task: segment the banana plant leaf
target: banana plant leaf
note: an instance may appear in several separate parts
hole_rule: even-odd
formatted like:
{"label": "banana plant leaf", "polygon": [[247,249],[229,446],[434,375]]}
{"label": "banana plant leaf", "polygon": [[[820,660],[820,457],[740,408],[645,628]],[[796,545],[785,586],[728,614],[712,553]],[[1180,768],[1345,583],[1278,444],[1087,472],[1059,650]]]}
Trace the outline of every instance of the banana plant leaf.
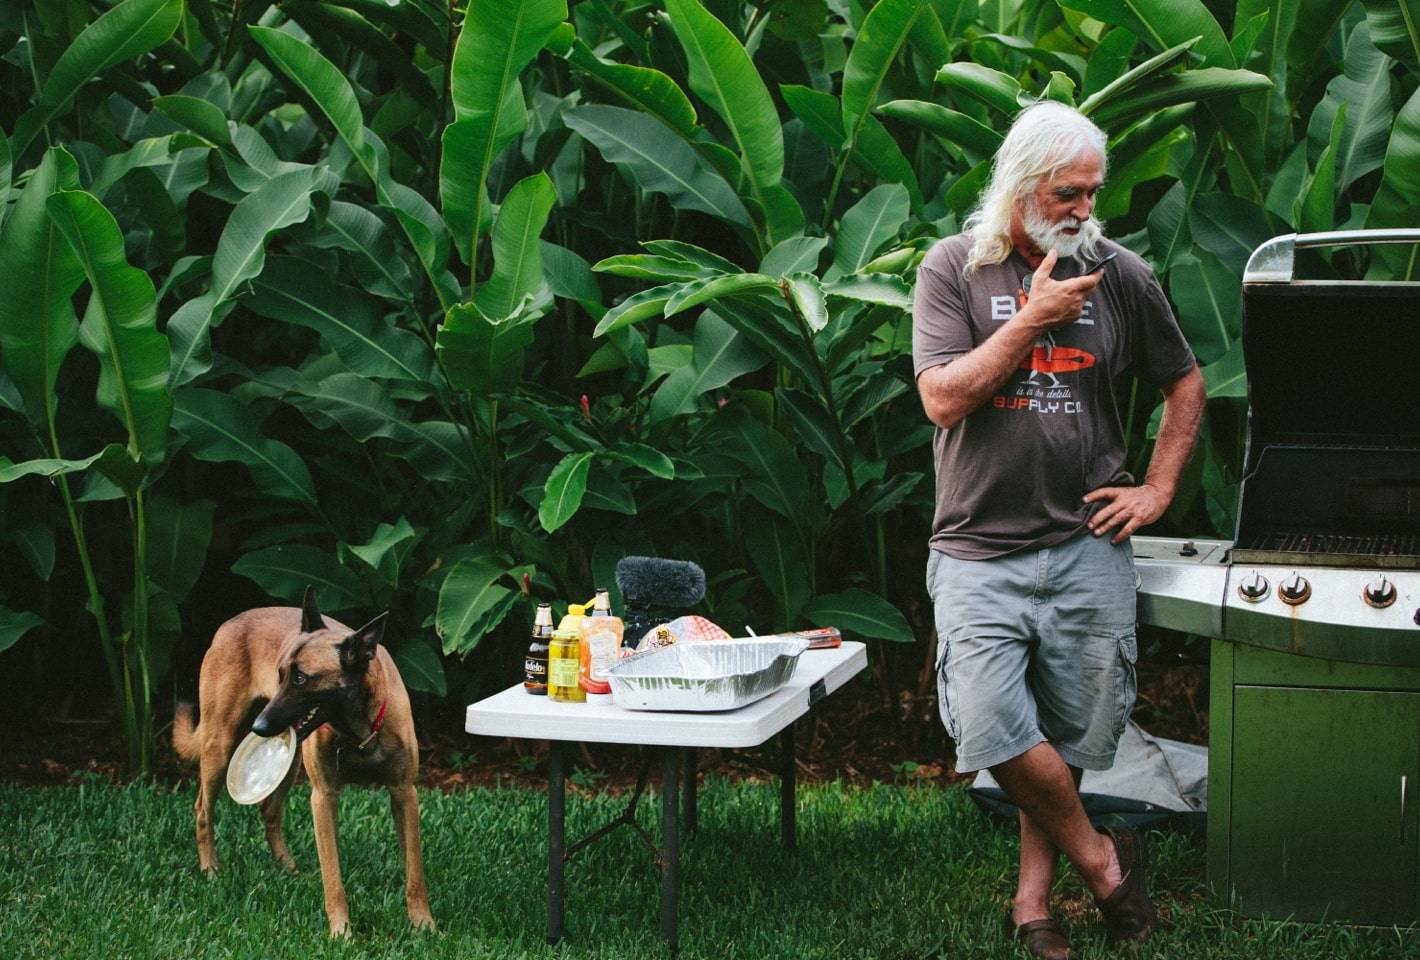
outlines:
{"label": "banana plant leaf", "polygon": [[79,185],[77,164],[69,153],[61,148],[51,148],[30,176],[0,234],[0,276],[5,277],[6,293],[0,300],[0,347],[6,371],[22,398],[30,420],[43,435],[49,435],[54,415],[55,386],[60,366],[77,339],[78,329],[71,297],[85,277],[84,268],[49,215],[46,202],[49,195],[59,189],[76,189]]}
{"label": "banana plant leaf", "polygon": [[16,121],[11,136],[13,154],[19,158],[47,123],[68,109],[79,89],[92,78],[123,62],[136,59],[171,38],[182,18],[184,5],[182,0],[123,0],[86,27],[64,51],[49,72],[36,103]]}
{"label": "banana plant leaf", "polygon": [[114,412],[128,432],[130,450],[152,464],[165,459],[166,436],[174,405],[167,385],[168,339],[157,330],[155,286],[145,272],[127,264],[122,233],[116,220],[93,195],[82,191],[58,191],[46,203],[51,216],[82,263],[92,289],[80,335],[82,342],[99,356],[101,366],[97,402]]}

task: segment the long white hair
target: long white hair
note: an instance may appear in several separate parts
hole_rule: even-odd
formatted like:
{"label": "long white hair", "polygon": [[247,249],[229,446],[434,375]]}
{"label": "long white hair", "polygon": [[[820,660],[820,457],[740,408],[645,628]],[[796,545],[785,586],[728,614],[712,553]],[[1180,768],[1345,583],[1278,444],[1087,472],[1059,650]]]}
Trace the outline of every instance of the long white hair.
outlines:
{"label": "long white hair", "polygon": [[[1018,115],[995,155],[991,177],[976,207],[964,221],[963,230],[971,234],[974,242],[966,263],[966,271],[1005,260],[1012,248],[1010,229],[1013,215],[1021,205],[1032,202],[1032,192],[1040,181],[1051,177],[1089,153],[1097,154],[1103,167],[1105,162],[1107,137],[1095,124],[1075,109],[1055,101],[1043,101],[1027,108]],[[1091,217],[1086,241],[1080,251],[1088,253],[1101,232]]]}

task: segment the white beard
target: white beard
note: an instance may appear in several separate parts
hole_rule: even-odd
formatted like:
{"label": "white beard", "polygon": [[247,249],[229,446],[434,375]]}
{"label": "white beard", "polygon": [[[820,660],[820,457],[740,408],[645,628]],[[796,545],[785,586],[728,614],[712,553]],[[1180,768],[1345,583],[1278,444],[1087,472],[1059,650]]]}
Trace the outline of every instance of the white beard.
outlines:
{"label": "white beard", "polygon": [[[1101,223],[1092,217],[1082,222],[1071,216],[1051,224],[1040,215],[1033,198],[1025,202],[1022,214],[1022,224],[1027,235],[1041,251],[1048,253],[1052,248],[1062,257],[1072,257],[1083,251],[1088,253],[1104,235]],[[1078,233],[1071,235],[1064,231],[1069,228],[1078,228]]]}

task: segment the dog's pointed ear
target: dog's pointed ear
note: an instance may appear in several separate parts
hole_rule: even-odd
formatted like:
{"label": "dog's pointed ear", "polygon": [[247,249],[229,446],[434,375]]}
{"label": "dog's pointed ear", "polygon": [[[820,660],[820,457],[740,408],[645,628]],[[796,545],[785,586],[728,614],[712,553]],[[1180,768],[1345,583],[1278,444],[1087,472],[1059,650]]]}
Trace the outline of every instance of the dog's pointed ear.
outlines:
{"label": "dog's pointed ear", "polygon": [[388,613],[381,614],[348,636],[340,645],[340,661],[343,669],[350,670],[363,671],[375,656],[377,647],[382,640]]}
{"label": "dog's pointed ear", "polygon": [[318,608],[315,590],[313,585],[307,585],[303,596],[302,609],[301,632],[306,633],[314,632],[324,628],[323,618]]}

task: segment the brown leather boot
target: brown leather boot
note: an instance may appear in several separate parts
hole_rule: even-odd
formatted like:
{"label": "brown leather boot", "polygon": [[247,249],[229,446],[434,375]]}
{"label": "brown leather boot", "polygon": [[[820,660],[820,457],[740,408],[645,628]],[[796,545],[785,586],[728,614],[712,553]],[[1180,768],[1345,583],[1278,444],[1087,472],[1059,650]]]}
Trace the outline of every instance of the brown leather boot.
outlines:
{"label": "brown leather boot", "polygon": [[1108,943],[1114,944],[1125,942],[1140,943],[1147,940],[1157,926],[1157,918],[1147,890],[1147,855],[1142,838],[1137,831],[1127,828],[1108,828],[1104,832],[1113,841],[1123,877],[1120,884],[1105,899],[1095,901],[1104,918]]}
{"label": "brown leather boot", "polygon": [[1034,957],[1044,960],[1074,960],[1075,956],[1061,928],[1055,919],[1049,917],[1015,925],[1009,913],[1005,919],[1006,932],[1009,937],[1023,946]]}

